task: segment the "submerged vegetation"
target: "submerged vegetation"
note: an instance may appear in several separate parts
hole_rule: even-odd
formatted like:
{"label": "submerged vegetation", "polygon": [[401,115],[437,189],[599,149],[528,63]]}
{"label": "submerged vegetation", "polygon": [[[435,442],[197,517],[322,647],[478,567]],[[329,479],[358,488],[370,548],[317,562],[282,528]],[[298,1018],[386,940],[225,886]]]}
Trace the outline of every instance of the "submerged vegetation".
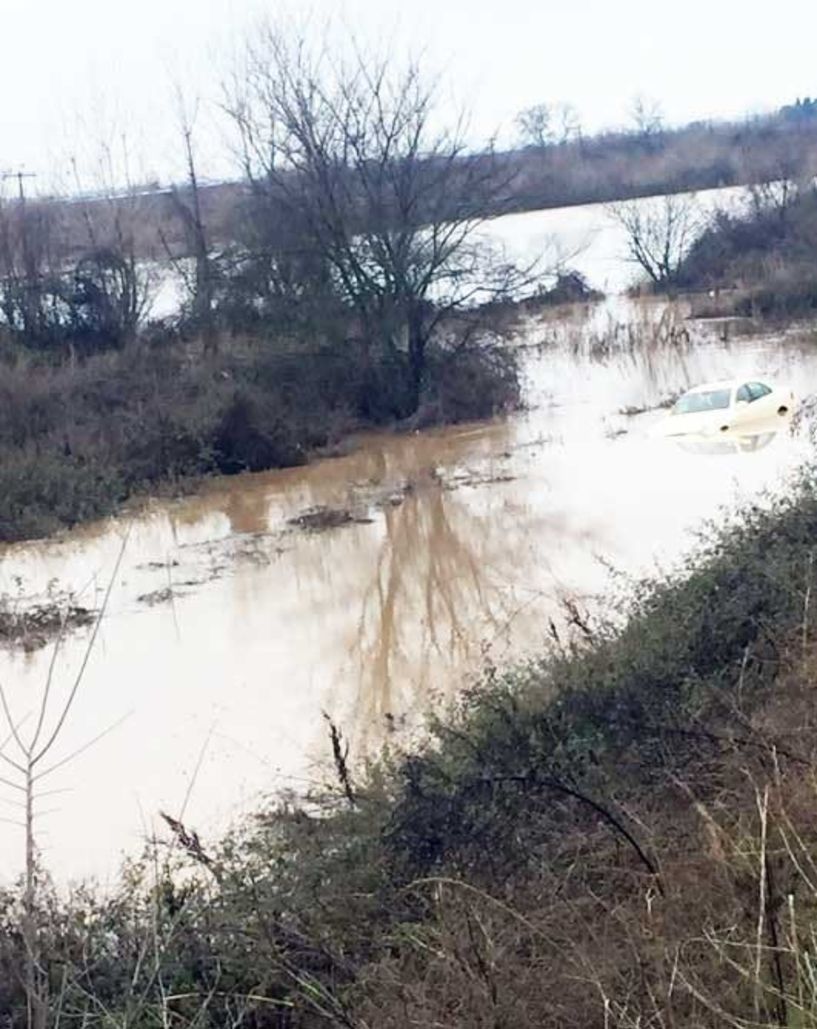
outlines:
{"label": "submerged vegetation", "polygon": [[47,599],[33,606],[22,597],[6,595],[0,596],[0,646],[20,648],[26,651],[37,650],[54,641],[63,634],[91,624],[95,621],[94,612],[76,601],[73,596],[60,594],[50,589]]}

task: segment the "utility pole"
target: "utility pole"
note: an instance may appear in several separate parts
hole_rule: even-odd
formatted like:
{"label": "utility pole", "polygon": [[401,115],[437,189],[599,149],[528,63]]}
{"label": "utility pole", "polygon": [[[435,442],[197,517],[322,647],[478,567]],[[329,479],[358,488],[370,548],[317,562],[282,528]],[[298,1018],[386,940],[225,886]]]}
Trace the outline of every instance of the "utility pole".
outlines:
{"label": "utility pole", "polygon": [[[36,178],[35,173],[26,172],[21,168],[14,171],[6,171],[0,172],[0,182],[4,182],[10,179],[16,179],[18,187],[18,228],[23,280],[29,287],[37,280],[37,267],[31,251],[29,236],[24,182],[25,178]],[[27,331],[33,325],[36,319],[36,313],[35,306],[32,302],[31,289],[27,287],[23,292],[22,310],[24,323]]]}
{"label": "utility pole", "polygon": [[37,173],[26,172],[19,168],[17,171],[5,171],[0,174],[0,180],[5,181],[12,179],[17,179],[18,187],[18,197],[21,205],[25,205],[25,199],[24,180],[27,178],[35,178]]}

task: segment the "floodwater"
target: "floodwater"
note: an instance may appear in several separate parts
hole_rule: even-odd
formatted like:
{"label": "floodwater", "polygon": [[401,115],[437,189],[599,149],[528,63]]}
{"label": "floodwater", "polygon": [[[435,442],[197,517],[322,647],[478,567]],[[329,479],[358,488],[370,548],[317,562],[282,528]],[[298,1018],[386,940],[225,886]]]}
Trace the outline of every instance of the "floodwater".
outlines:
{"label": "floodwater", "polygon": [[[623,292],[639,278],[639,268],[626,259],[628,247],[627,232],[606,204],[591,204],[578,207],[560,208],[506,215],[487,222],[483,229],[486,239],[500,246],[510,260],[524,266],[535,260],[539,262],[539,270],[567,266],[581,272],[592,286],[608,295]],[[716,210],[737,212],[745,205],[745,190],[740,187],[725,187],[685,195],[690,221],[702,224]],[[637,208],[648,215],[662,204],[664,198],[643,198],[625,202],[623,206]]]}
{"label": "floodwater", "polygon": [[[592,287],[609,295],[623,292],[639,278],[639,268],[626,259],[628,247],[627,232],[606,203],[517,213],[490,219],[480,228],[480,234],[486,242],[498,248],[507,260],[545,276],[561,267],[569,267],[583,274]],[[739,211],[745,204],[745,190],[740,187],[725,187],[684,195],[690,206],[690,217],[701,223],[716,210]],[[177,313],[185,293],[176,275],[159,266],[149,268],[153,283],[151,313],[154,317],[167,317]],[[662,198],[647,198],[626,201],[624,206],[638,208],[647,213],[662,203]]]}
{"label": "floodwater", "polygon": [[[669,566],[693,545],[692,531],[741,499],[778,487],[809,452],[809,442],[783,418],[702,447],[655,436],[662,411],[622,414],[628,408],[650,408],[688,386],[711,379],[762,375],[790,384],[801,397],[817,391],[817,349],[795,335],[722,341],[718,328],[685,322],[689,338],[678,332],[682,312],[616,299],[594,310],[578,309],[529,321],[524,332],[528,410],[510,419],[416,434],[366,436],[347,454],[302,468],[213,481],[193,498],[152,504],[130,516],[82,528],[58,539],[8,547],[0,560],[0,592],[35,597],[55,588],[74,590],[81,602],[98,608],[114,575],[101,628],[65,725],[44,767],[58,762],[102,733],[103,737],[45,779],[40,827],[44,861],[60,877],[112,874],[122,852],[135,853],[156,826],[160,809],[183,817],[206,838],[277,790],[300,789],[326,776],[326,712],[341,726],[355,758],[417,730],[430,707],[450,701],[489,656],[500,663],[540,650],[551,618],[562,624],[565,598],[591,608],[610,585],[610,566],[636,575]],[[21,733],[33,732],[52,654],[48,647],[31,653],[0,651],[0,680]],[[54,727],[84,659],[90,633],[70,634],[55,665],[46,727]],[[22,866],[22,840],[13,788],[1,786],[0,853],[7,876]],[[318,506],[350,512],[345,523],[319,532],[289,521]],[[629,346],[634,324],[651,345]]]}

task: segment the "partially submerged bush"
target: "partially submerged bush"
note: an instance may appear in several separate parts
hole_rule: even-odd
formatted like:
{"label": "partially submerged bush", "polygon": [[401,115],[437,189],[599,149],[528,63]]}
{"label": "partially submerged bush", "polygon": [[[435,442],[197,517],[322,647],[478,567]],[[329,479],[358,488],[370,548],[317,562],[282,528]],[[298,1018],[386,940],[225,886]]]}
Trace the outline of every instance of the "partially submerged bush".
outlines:
{"label": "partially submerged bush", "polygon": [[734,314],[788,317],[817,310],[817,271],[814,264],[817,251],[817,190],[813,185],[796,188],[792,183],[773,183],[750,191],[751,202],[744,213],[717,212],[708,227],[692,245],[678,272],[677,285],[683,288],[702,289],[749,289],[735,299]]}
{"label": "partially submerged bush", "polygon": [[432,351],[429,360],[429,384],[420,418],[439,423],[453,423],[507,413],[518,406],[521,392],[518,359],[511,349],[498,345],[483,345],[458,352]]}
{"label": "partially submerged bush", "polygon": [[[229,474],[302,464],[315,450],[335,442],[350,429],[402,421],[411,410],[406,374],[393,374],[393,365],[405,356],[344,344],[311,349],[273,338],[237,342],[205,360],[196,346],[177,342],[156,347],[140,343],[77,363],[54,366],[26,361],[4,368],[0,381],[0,540],[47,534],[61,527],[109,514],[130,495],[218,472]],[[513,407],[519,395],[515,361],[507,353],[495,348],[447,354],[434,350],[426,384],[425,421],[441,422],[489,416]]]}

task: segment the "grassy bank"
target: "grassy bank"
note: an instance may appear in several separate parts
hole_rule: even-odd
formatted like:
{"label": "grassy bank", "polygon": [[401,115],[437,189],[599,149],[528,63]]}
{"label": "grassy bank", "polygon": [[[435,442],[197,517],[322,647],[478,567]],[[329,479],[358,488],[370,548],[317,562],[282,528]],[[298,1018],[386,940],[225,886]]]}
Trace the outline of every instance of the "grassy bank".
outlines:
{"label": "grassy bank", "polygon": [[[123,350],[95,355],[82,362],[52,364],[23,355],[2,367],[0,378],[0,541],[41,535],[115,511],[122,502],[144,493],[179,489],[200,476],[288,466],[306,462],[312,453],[357,428],[401,424],[414,407],[405,386],[409,378],[400,355],[387,356],[352,344],[311,349],[260,338],[226,345],[219,354],[204,356],[199,345],[136,342]],[[421,406],[413,415],[414,422],[441,423],[488,416],[513,406],[519,398],[514,356],[496,347],[475,346],[452,353],[431,347],[425,376]]]}
{"label": "grassy bank", "polygon": [[[814,546],[817,539],[817,490],[809,471],[788,500],[746,511],[727,528],[711,533],[678,576],[628,585],[626,604],[605,622],[590,621],[573,609],[570,636],[551,626],[551,645],[541,659],[507,671],[490,668],[454,714],[434,724],[428,745],[408,755],[394,754],[364,772],[349,765],[338,729],[332,728],[338,784],[312,797],[280,805],[221,843],[202,842],[190,827],[168,820],[170,848],[128,868],[112,897],[81,890],[66,899],[40,889],[37,914],[37,997],[47,1025],[63,1024],[291,1027],[520,1026],[815,1026],[817,993],[811,967],[817,886],[814,672]],[[13,890],[5,896],[0,944],[0,1006],[10,1026],[25,1025],[19,898]]]}

